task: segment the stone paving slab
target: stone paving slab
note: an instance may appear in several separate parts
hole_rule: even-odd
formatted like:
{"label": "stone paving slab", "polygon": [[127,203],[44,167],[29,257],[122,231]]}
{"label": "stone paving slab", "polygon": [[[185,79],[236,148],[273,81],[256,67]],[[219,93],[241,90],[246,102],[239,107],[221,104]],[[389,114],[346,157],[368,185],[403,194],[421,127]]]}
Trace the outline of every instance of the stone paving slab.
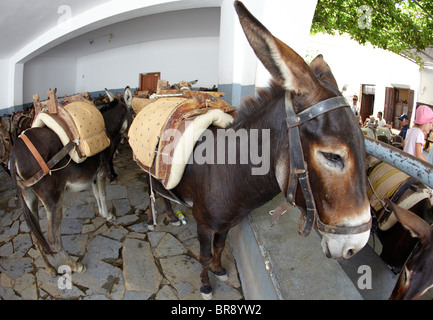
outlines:
{"label": "stone paving slab", "polygon": [[[62,287],[66,282],[64,273],[53,278],[46,272],[42,258],[32,243],[28,228],[16,201],[14,188],[9,176],[2,169],[0,178],[0,300],[45,300],[62,299],[85,300],[171,300],[202,299],[199,289],[201,268],[198,261],[199,247],[195,222],[190,210],[182,206],[173,204],[175,210],[181,210],[189,223],[178,227],[172,226],[167,220],[162,199],[157,199],[156,206],[158,210],[157,225],[153,231],[149,230],[146,223],[149,203],[144,173],[132,160],[131,151],[127,145],[122,145],[114,163],[119,177],[113,184],[107,184],[107,206],[117,216],[116,220],[109,222],[97,215],[97,207],[91,189],[76,193],[66,193],[63,205],[62,238],[65,248],[74,259],[82,261],[87,268],[85,274],[71,273],[71,289]],[[244,298],[236,264],[228,241],[222,259],[229,276],[228,282],[221,282],[210,272],[210,279],[214,289],[214,298],[224,300],[238,300]],[[41,230],[46,233],[47,229],[45,209],[40,204]],[[55,254],[48,259],[57,268],[65,263]]]}

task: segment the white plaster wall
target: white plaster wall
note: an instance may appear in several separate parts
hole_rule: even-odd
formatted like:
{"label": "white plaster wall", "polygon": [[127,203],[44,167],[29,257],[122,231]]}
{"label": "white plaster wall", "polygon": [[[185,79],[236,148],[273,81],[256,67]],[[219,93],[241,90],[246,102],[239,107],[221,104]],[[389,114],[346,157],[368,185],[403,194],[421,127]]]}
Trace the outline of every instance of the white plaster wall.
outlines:
{"label": "white plaster wall", "polygon": [[37,57],[24,64],[23,91],[24,102],[27,103],[32,101],[33,94],[38,93],[41,100],[45,100],[47,91],[51,88],[52,89],[57,88],[57,96],[70,95],[76,93],[75,78],[76,80],[76,59],[55,57]]}
{"label": "white plaster wall", "polygon": [[188,81],[198,79],[196,86],[211,87],[218,84],[218,37],[197,37],[195,38],[185,38],[154,41],[127,46],[77,58],[76,88],[77,92],[101,90],[105,87],[110,88],[123,88],[127,86],[134,88],[139,86],[139,73],[161,72],[161,78],[168,81],[172,84],[183,80]]}
{"label": "white plaster wall", "polygon": [[[238,83],[242,85],[255,85],[261,87],[268,85],[270,77],[269,73],[257,59],[243,32],[234,9],[232,0],[225,0],[221,6],[220,43],[220,63],[225,68],[220,68],[219,75],[219,84],[226,84]],[[308,36],[317,0],[298,1],[296,0],[244,0],[243,2],[249,11],[275,36],[290,46],[302,56],[306,48],[306,40]]]}
{"label": "white plaster wall", "polygon": [[[317,3],[317,0],[270,0],[265,2],[263,17],[261,21],[272,34],[290,47],[302,57],[305,55],[310,30],[312,21]],[[261,63],[257,65],[256,86],[262,87],[267,86],[271,77],[268,72]]]}
{"label": "white plaster wall", "polygon": [[420,83],[418,101],[424,103],[431,105],[433,105],[433,70],[431,69],[423,69],[420,73]]}
{"label": "white plaster wall", "polygon": [[420,81],[419,70],[419,66],[396,54],[380,49],[374,48],[370,45],[361,45],[347,37],[324,35],[311,36],[308,45],[308,50],[310,54],[314,54],[321,53],[333,72],[340,89],[346,84],[347,88],[345,96],[351,99],[353,94],[359,94],[360,84],[368,84],[375,85],[375,101],[373,113],[375,114],[379,111],[383,111],[385,99],[385,87],[400,87],[409,88],[415,91],[414,106],[418,100],[417,95]]}
{"label": "white plaster wall", "polygon": [[6,59],[0,59],[0,92],[4,94],[0,94],[0,115],[2,114],[1,110],[9,107],[8,102],[8,95],[6,94],[8,91],[8,83],[9,65],[9,61]]}

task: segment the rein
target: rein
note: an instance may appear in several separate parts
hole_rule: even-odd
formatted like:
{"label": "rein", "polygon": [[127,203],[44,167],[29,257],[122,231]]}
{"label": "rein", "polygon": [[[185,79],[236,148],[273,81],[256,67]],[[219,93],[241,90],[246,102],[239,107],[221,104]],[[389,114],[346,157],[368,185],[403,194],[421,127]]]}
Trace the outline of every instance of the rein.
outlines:
{"label": "rein", "polygon": [[371,218],[367,223],[357,226],[348,226],[348,227],[324,224],[320,219],[316,209],[314,198],[309,181],[307,164],[304,159],[303,151],[299,131],[299,126],[323,114],[339,108],[350,107],[343,96],[334,97],[320,102],[297,114],[295,114],[291,93],[287,92],[285,98],[286,120],[288,131],[290,150],[290,172],[289,183],[287,193],[287,201],[278,207],[273,214],[271,221],[272,226],[282,214],[289,209],[296,206],[294,202],[297,185],[299,181],[306,203],[306,212],[300,208],[302,214],[300,219],[303,217],[305,225],[303,231],[300,230],[302,223],[298,225],[298,233],[304,236],[308,236],[315,225],[318,230],[322,232],[336,234],[356,234],[364,232],[370,229],[371,225]]}

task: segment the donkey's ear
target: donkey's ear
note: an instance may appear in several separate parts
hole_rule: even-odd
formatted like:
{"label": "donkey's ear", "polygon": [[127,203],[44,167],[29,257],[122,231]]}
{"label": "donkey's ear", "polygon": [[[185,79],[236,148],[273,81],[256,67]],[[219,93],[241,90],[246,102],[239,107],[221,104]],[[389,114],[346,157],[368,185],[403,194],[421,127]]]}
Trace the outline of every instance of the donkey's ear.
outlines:
{"label": "donkey's ear", "polygon": [[336,80],[332,73],[332,72],[329,66],[325,61],[322,55],[320,53],[310,64],[311,69],[317,77],[328,82],[338,90],[338,85]]}
{"label": "donkey's ear", "polygon": [[106,94],[107,94],[110,101],[111,102],[116,98],[114,94],[113,94],[106,88],[105,87]]}
{"label": "donkey's ear", "polygon": [[132,106],[132,100],[133,96],[129,86],[128,85],[125,89],[124,94],[124,99],[126,104],[128,108],[131,108]]}
{"label": "donkey's ear", "polygon": [[392,209],[397,217],[399,222],[403,225],[403,227],[409,231],[412,237],[419,238],[420,242],[423,244],[430,242],[431,234],[431,226],[424,220],[415,214],[410,211],[399,206],[393,203],[387,198],[385,200]]}
{"label": "donkey's ear", "polygon": [[247,38],[256,55],[278,83],[280,83],[287,90],[300,94],[308,92],[316,87],[318,83],[312,71],[302,58],[292,49],[269,32],[246,8],[241,1],[235,1],[234,5],[242,27]]}

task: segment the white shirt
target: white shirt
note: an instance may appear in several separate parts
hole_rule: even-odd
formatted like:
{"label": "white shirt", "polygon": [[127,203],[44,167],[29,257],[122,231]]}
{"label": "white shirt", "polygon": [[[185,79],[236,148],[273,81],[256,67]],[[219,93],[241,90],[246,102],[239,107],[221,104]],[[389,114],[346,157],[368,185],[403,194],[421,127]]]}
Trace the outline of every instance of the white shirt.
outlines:
{"label": "white shirt", "polygon": [[419,143],[423,144],[425,139],[424,134],[422,130],[416,127],[415,127],[408,129],[406,136],[404,147],[404,151],[415,156],[416,156],[416,144]]}
{"label": "white shirt", "polygon": [[383,118],[380,120],[378,120],[378,126],[381,127],[385,127],[386,126],[386,122]]}

